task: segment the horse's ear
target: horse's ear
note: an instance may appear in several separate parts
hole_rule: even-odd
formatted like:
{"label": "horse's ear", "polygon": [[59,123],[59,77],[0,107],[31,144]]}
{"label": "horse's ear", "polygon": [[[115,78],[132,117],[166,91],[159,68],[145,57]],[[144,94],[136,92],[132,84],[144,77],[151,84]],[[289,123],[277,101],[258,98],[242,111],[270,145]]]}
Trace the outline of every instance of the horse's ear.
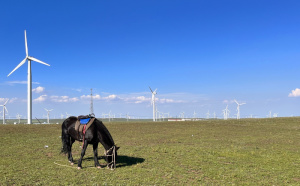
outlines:
{"label": "horse's ear", "polygon": [[121,147],[116,147],[116,152],[119,148]]}

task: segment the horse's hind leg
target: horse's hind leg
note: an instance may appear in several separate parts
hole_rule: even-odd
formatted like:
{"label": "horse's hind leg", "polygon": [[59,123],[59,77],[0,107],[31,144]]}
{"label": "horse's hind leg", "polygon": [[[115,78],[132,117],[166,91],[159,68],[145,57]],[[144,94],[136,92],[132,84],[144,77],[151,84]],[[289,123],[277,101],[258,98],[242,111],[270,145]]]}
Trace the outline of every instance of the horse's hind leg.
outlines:
{"label": "horse's hind leg", "polygon": [[98,143],[94,143],[93,145],[94,159],[95,167],[100,168],[101,168],[101,167],[98,160],[98,151],[97,153],[98,147]]}
{"label": "horse's hind leg", "polygon": [[78,169],[81,169],[82,168],[82,164],[81,166],[82,163],[82,160],[85,154],[85,152],[87,148],[88,144],[87,140],[85,140],[84,143],[81,154],[81,156],[78,162]]}
{"label": "horse's hind leg", "polygon": [[69,143],[70,143],[68,151],[68,159],[72,166],[74,163],[72,155],[72,146],[75,141],[72,137],[70,141]]}

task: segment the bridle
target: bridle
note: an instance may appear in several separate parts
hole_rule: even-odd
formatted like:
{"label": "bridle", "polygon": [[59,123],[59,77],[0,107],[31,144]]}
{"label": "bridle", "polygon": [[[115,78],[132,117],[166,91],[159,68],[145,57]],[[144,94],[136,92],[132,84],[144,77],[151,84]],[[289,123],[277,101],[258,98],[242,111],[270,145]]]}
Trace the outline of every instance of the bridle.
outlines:
{"label": "bridle", "polygon": [[[108,169],[110,167],[112,170],[116,168],[116,157],[115,159],[116,151],[116,147],[114,144],[112,147],[105,152],[105,156],[107,157],[112,156],[112,161],[109,163],[107,165]],[[111,151],[112,151],[112,154],[110,155],[107,154]],[[112,165],[111,167],[109,166]]]}

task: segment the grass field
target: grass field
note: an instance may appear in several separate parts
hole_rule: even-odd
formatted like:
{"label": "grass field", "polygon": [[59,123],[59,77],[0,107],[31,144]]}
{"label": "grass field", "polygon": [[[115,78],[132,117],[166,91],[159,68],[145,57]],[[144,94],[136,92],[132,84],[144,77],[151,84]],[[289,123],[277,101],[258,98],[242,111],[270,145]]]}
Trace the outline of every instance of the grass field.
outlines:
{"label": "grass field", "polygon": [[[114,171],[105,168],[96,170],[93,166],[92,146],[88,147],[82,166],[83,170],[76,170],[77,165],[70,166],[65,155],[60,154],[61,144],[61,125],[54,124],[50,125],[0,125],[0,139],[1,143],[0,150],[1,155],[0,164],[0,185],[66,185],[70,184],[105,185],[203,185],[300,185],[300,118],[275,118],[269,119],[213,120],[189,122],[126,122],[104,123],[109,130],[118,146],[120,146],[117,167]],[[73,147],[73,156],[76,162],[80,154],[80,145],[77,141]],[[103,152],[104,147],[100,146],[99,155]],[[103,157],[100,156],[100,164],[104,163]]]}

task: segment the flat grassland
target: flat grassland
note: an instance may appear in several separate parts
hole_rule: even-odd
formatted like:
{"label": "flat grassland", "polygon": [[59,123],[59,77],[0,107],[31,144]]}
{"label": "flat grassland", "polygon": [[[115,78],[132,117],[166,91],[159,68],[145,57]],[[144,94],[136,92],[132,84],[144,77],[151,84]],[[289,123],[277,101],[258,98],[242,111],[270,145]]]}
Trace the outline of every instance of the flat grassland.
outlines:
{"label": "flat grassland", "polygon": [[[69,164],[65,155],[60,154],[61,144],[61,125],[52,124],[44,125],[9,125],[0,125],[0,156],[0,185],[76,185],[80,184],[91,185],[166,185],[262,185],[300,185],[300,118],[275,118],[269,119],[214,120],[175,122],[126,122],[104,123],[112,135],[117,145],[121,147],[118,152],[119,156],[116,169],[112,171],[106,168],[100,169],[93,167],[92,145],[88,147],[82,166],[83,170],[77,170],[76,162],[73,167]],[[73,146],[73,156],[75,161],[79,160],[81,143],[77,142]],[[103,147],[99,144],[99,155],[102,155]],[[98,156],[101,164],[105,163],[102,156]]]}

